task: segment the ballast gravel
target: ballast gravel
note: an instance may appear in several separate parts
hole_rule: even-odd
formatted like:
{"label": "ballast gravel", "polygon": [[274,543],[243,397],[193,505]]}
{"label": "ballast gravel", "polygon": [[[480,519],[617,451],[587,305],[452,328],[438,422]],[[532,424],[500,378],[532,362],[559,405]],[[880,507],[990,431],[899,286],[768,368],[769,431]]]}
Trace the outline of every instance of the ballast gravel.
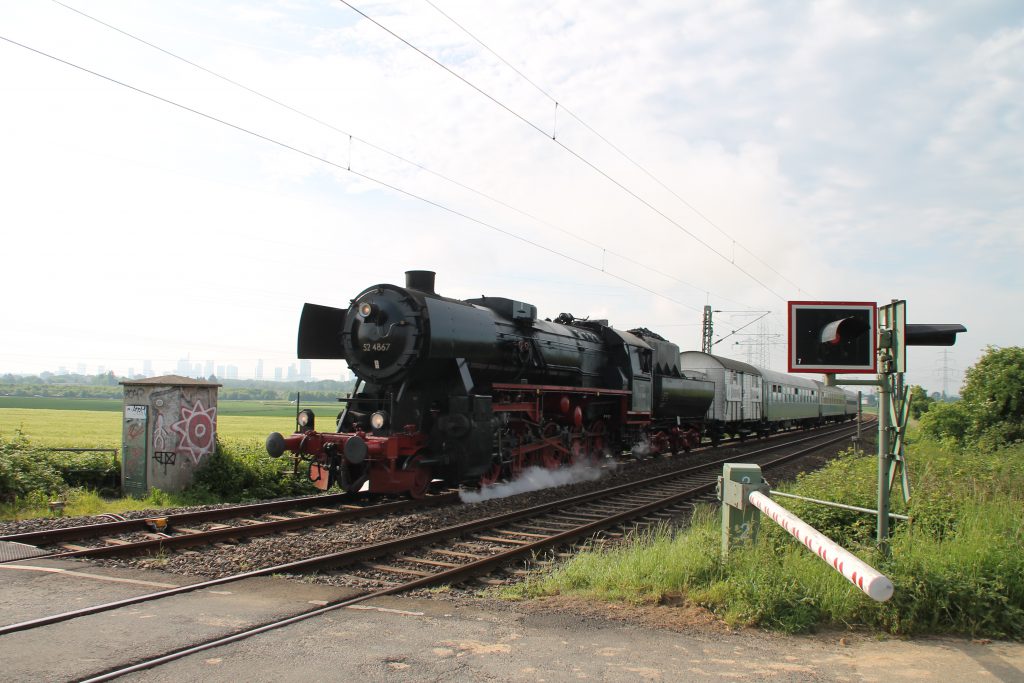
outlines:
{"label": "ballast gravel", "polygon": [[[275,535],[152,556],[80,561],[107,566],[154,568],[180,574],[213,578],[286,563],[471,521],[485,517],[542,504],[629,482],[740,453],[738,445],[669,457],[655,458],[607,466],[599,479],[471,503],[465,503],[323,527],[317,527]],[[108,516],[26,520],[0,524],[0,535],[111,521]],[[804,461],[775,472],[773,476],[780,481],[824,463],[846,445],[840,442],[823,451],[810,466]],[[139,511],[125,514],[126,518],[143,518],[231,506],[201,506],[197,507]],[[327,574],[319,576],[316,580],[348,584],[359,577]]]}

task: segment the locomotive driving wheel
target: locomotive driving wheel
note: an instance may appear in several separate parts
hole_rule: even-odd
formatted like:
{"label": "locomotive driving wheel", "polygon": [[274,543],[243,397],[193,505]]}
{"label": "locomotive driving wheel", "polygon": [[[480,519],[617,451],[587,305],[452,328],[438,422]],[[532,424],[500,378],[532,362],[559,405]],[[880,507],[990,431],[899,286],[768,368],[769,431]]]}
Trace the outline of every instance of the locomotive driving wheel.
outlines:
{"label": "locomotive driving wheel", "polygon": [[659,431],[653,435],[650,440],[652,454],[659,455],[673,455],[672,450],[671,439],[667,433],[663,431]]}
{"label": "locomotive driving wheel", "polygon": [[422,457],[417,455],[410,458],[405,465],[406,470],[412,473],[412,477],[409,486],[408,493],[411,498],[417,500],[423,499],[426,495],[427,491],[432,480],[432,474],[429,467],[421,464]]}
{"label": "locomotive driving wheel", "polygon": [[698,430],[691,427],[683,432],[682,436],[683,448],[684,452],[690,452],[692,448],[696,447],[700,445],[701,437],[700,433]]}
{"label": "locomotive driving wheel", "polygon": [[592,460],[599,460],[604,457],[604,452],[606,444],[607,431],[607,427],[604,420],[597,419],[590,425],[589,432],[589,452]]}
{"label": "locomotive driving wheel", "polygon": [[480,476],[479,483],[479,487],[482,488],[496,484],[501,479],[502,473],[502,467],[501,463],[495,462]]}
{"label": "locomotive driving wheel", "polygon": [[[544,446],[540,453],[539,464],[548,469],[552,470],[559,469],[563,463],[562,453],[554,446]],[[542,438],[548,440],[558,436],[560,432],[560,428],[558,424],[554,422],[549,422],[544,427],[542,431]]]}

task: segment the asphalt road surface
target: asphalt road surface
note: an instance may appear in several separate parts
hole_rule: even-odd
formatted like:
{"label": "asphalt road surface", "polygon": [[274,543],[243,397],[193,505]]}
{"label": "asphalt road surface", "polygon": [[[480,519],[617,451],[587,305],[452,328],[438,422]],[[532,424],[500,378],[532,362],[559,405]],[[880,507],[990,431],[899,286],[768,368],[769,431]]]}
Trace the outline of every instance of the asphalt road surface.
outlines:
{"label": "asphalt road surface", "polygon": [[[336,611],[224,647],[192,656],[123,678],[142,681],[418,681],[765,681],[1024,681],[1024,644],[956,639],[884,639],[839,632],[806,637],[790,637],[753,630],[730,631],[719,625],[672,628],[675,607],[662,606],[653,616],[616,606],[576,604],[561,601],[505,605],[421,598],[391,597]],[[223,586],[0,637],[0,681],[78,680],[118,665],[303,610],[343,597],[344,589],[267,577]],[[162,572],[96,568],[81,563],[25,560],[18,565],[0,565],[1,620],[7,624],[186,583],[192,579]]]}

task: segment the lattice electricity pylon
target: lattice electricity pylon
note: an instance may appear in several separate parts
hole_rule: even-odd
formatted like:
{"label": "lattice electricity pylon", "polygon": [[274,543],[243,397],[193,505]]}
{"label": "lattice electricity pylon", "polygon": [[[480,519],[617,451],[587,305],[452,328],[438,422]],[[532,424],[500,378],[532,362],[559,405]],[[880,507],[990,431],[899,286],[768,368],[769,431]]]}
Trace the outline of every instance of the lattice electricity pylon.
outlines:
{"label": "lattice electricity pylon", "polygon": [[702,322],[702,353],[711,354],[713,328],[712,309],[710,305],[705,305]]}

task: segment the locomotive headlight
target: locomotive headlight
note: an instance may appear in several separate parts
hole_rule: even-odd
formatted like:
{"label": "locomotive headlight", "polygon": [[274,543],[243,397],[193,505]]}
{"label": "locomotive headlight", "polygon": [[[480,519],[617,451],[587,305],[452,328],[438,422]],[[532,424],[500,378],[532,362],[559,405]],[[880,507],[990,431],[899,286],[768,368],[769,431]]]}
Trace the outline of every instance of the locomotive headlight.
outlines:
{"label": "locomotive headlight", "polygon": [[304,432],[314,430],[315,420],[314,412],[308,409],[303,409],[298,413],[297,420],[299,431]]}
{"label": "locomotive headlight", "polygon": [[387,425],[387,414],[382,411],[378,411],[371,414],[370,423],[371,427],[375,430],[381,430]]}
{"label": "locomotive headlight", "polygon": [[376,310],[376,306],[369,302],[365,302],[360,304],[357,310],[359,316],[365,319],[368,319],[372,317]]}

